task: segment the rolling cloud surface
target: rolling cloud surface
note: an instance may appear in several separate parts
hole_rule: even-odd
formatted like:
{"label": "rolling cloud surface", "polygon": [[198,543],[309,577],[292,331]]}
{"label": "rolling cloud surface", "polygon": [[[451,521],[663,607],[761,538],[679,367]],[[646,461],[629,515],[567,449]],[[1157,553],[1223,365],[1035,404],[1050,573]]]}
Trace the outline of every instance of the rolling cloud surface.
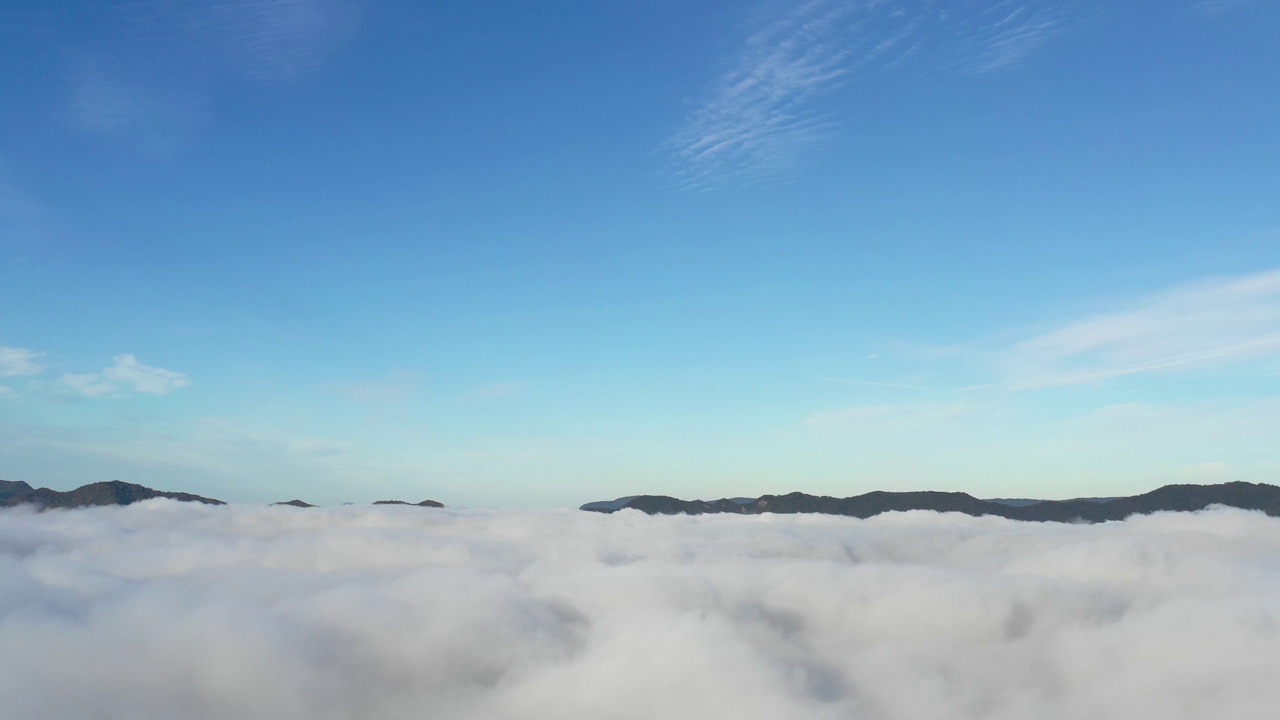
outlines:
{"label": "rolling cloud surface", "polygon": [[157,500],[126,507],[34,513],[24,509],[0,511],[0,692],[7,716],[64,718],[299,718],[762,718],[1270,718],[1280,702],[1274,671],[1280,661],[1280,519],[1229,509],[1151,516],[1092,526],[1024,523],[922,512],[889,514],[865,520],[825,516],[645,516],[631,510],[608,516],[572,511],[503,512],[373,508],[205,507]]}

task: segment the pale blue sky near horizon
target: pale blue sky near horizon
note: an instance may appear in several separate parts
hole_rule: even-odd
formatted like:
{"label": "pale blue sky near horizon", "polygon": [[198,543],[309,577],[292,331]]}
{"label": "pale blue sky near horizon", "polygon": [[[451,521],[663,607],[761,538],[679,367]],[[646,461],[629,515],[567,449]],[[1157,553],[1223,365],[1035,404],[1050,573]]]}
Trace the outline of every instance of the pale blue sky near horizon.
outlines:
{"label": "pale blue sky near horizon", "polygon": [[17,2],[0,6],[0,478],[62,489],[111,478],[238,501],[436,499],[453,506],[558,507],[644,492],[703,498],[797,491],[844,496],[875,490],[963,490],[982,496],[1063,497],[1138,493],[1169,482],[1280,481],[1280,1],[1267,0],[1107,3],[1088,0],[720,2],[693,0],[404,4],[383,0],[159,0]]}

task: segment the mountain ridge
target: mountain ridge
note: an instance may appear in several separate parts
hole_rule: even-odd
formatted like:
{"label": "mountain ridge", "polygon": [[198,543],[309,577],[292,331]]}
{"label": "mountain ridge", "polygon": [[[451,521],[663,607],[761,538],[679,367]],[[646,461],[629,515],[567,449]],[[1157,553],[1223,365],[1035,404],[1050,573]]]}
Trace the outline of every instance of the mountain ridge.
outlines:
{"label": "mountain ridge", "polygon": [[794,492],[783,495],[766,495],[744,502],[742,498],[689,501],[662,495],[640,495],[584,504],[579,510],[609,514],[625,509],[635,509],[650,515],[663,514],[829,514],[865,518],[891,511],[928,510],[939,512],[959,512],[973,516],[992,515],[1017,520],[1045,522],[1102,522],[1162,511],[1195,511],[1218,505],[1261,511],[1271,516],[1280,516],[1280,487],[1263,483],[1231,482],[1211,485],[1167,485],[1139,495],[1113,498],[1084,498],[1064,500],[1018,500],[1015,505],[1006,500],[983,500],[962,492],[915,491],[911,492],[874,491],[851,497],[838,498]]}
{"label": "mountain ridge", "polygon": [[[156,497],[213,505],[226,505],[224,501],[189,493],[156,490],[142,485],[115,480],[87,484],[70,491],[59,491],[46,488],[35,488],[26,482],[0,480],[0,508],[32,505],[40,509],[66,509],[88,507],[126,505]],[[430,508],[444,508],[445,504],[429,499],[414,503],[397,500],[377,500],[373,505],[403,505]],[[271,505],[310,508],[317,506],[299,499],[273,503]]]}
{"label": "mountain ridge", "polygon": [[0,481],[0,507],[11,507],[28,504],[36,505],[41,509],[126,505],[156,497],[215,505],[224,505],[223,501],[188,493],[160,491],[137,484],[114,480],[87,484],[70,491],[58,491],[47,488],[34,488],[25,482]]}

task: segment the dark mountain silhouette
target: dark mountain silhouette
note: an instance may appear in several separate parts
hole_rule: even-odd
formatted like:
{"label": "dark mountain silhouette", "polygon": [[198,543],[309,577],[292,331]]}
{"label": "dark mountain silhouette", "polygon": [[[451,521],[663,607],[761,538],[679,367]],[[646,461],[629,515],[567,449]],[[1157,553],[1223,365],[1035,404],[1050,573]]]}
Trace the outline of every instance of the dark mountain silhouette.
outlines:
{"label": "dark mountain silhouette", "polygon": [[710,501],[688,501],[666,496],[641,495],[582,505],[581,510],[608,513],[629,508],[652,514],[704,514],[821,513],[865,518],[889,511],[928,510],[940,512],[958,512],[974,516],[992,515],[1025,521],[1094,522],[1123,519],[1131,515],[1168,511],[1193,511],[1216,505],[1263,511],[1270,516],[1280,516],[1280,487],[1267,484],[1232,482],[1218,485],[1169,485],[1141,495],[1115,498],[1087,498],[1059,501],[1029,500],[981,500],[965,493],[951,492],[891,492],[877,491],[846,498],[814,496],[796,492],[785,495],[767,495],[754,499],[735,498]]}
{"label": "dark mountain silhouette", "polygon": [[[116,481],[92,483],[70,491],[57,491],[46,488],[34,488],[26,482],[0,480],[0,508],[31,504],[41,509],[50,508],[72,508],[117,505],[125,505],[156,497],[215,505],[225,505],[223,501],[188,493],[159,491],[141,485]],[[405,505],[421,507],[441,508],[445,507],[442,503],[430,499],[415,503],[398,500],[377,500],[374,505]],[[310,508],[317,506],[299,499],[272,503],[276,505]]]}
{"label": "dark mountain silhouette", "polygon": [[19,481],[8,481],[0,480],[0,505],[3,505],[11,497],[28,495],[36,491],[28,483]]}
{"label": "dark mountain silhouette", "polygon": [[46,488],[33,489],[27,483],[0,481],[0,506],[9,507],[31,503],[41,509],[52,508],[71,508],[112,505],[125,505],[157,497],[216,505],[223,505],[222,501],[187,493],[158,491],[144,486],[120,481],[111,481],[88,484],[71,491],[57,491]]}

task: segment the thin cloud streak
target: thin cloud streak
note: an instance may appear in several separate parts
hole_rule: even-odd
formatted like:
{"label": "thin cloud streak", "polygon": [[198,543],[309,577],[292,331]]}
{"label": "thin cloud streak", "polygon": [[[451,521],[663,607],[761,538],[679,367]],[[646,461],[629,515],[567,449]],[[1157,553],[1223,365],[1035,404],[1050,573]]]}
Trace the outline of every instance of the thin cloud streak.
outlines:
{"label": "thin cloud streak", "polygon": [[1074,322],[1015,344],[1001,354],[998,362],[1012,389],[1027,389],[1092,382],[1121,376],[1170,370],[1190,369],[1272,355],[1280,350],[1280,269],[1257,274],[1188,284],[1139,300],[1131,308]]}
{"label": "thin cloud streak", "polygon": [[[982,74],[1014,65],[1024,59],[1060,30],[1067,20],[1067,9],[1074,3],[1058,3],[1038,7],[1028,4],[1018,4],[1002,19],[992,24],[978,27],[965,40],[971,47],[971,56],[965,62],[967,73]],[[1005,3],[994,8],[1008,7],[1013,3]]]}
{"label": "thin cloud streak", "polygon": [[1205,0],[1191,4],[1190,10],[1195,13],[1212,16],[1216,16],[1253,6],[1265,4],[1269,0]]}
{"label": "thin cloud streak", "polygon": [[902,389],[921,391],[933,391],[933,389],[924,386],[900,383],[886,382],[823,376],[818,378],[820,380],[843,384]]}
{"label": "thin cloud streak", "polygon": [[356,34],[360,9],[353,0],[137,0],[115,8],[117,20],[139,47],[160,44],[163,52],[173,52],[169,44],[175,41],[194,46],[186,49],[212,50],[229,66],[258,82],[275,83],[294,81],[320,69],[332,55]]}
{"label": "thin cloud streak", "polygon": [[[48,209],[35,197],[18,183],[8,163],[0,155],[0,247],[11,245],[15,250],[19,246],[48,233],[51,222]],[[17,259],[11,255],[0,263]]]}
{"label": "thin cloud streak", "polygon": [[1251,356],[1280,349],[1280,334],[1220,347],[1161,358],[1139,364],[1107,368],[1022,382],[1013,385],[1015,389],[1032,389],[1097,381],[1135,374],[1203,365],[1214,361]]}
{"label": "thin cloud streak", "polygon": [[73,75],[64,109],[65,114],[73,125],[82,131],[123,141],[147,153],[162,156],[171,155],[183,145],[202,117],[201,100],[192,93],[184,91],[168,91],[136,81],[117,69],[105,67],[104,63],[92,60],[83,63]]}
{"label": "thin cloud streak", "polygon": [[991,379],[940,392],[955,393],[995,390],[1023,391],[1098,382],[1117,378],[1150,373],[1199,370],[1280,357],[1280,269],[1247,275],[1213,278],[1184,284],[1132,300],[1127,307],[1068,322],[1052,329],[1014,339],[1019,333],[1009,331],[1000,342],[981,340],[923,349],[916,354],[934,363],[975,364]]}
{"label": "thin cloud streak", "polygon": [[209,3],[196,3],[187,16],[197,31],[221,49],[232,63],[255,80],[268,83],[291,81],[318,70],[329,56],[353,35],[357,15],[356,6],[347,0],[217,0]]}

